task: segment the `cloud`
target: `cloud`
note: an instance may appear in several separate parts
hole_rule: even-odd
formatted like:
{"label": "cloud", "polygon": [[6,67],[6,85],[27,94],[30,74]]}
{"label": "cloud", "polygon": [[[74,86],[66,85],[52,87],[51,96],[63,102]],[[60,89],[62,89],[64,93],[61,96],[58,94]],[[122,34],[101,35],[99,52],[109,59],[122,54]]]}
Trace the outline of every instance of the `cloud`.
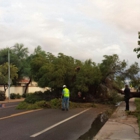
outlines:
{"label": "cloud", "polygon": [[98,54],[99,53],[102,53],[104,55],[109,55],[116,54],[120,55],[122,51],[121,50],[120,46],[116,45],[111,45],[113,46],[109,46],[105,48],[99,49],[97,49]]}
{"label": "cloud", "polygon": [[122,30],[131,31],[138,30],[139,28],[140,11],[139,9],[140,1],[138,0],[124,0],[123,2],[115,0],[116,1],[103,0],[105,1],[99,0],[98,1],[88,0],[89,4],[85,6],[81,7],[81,10],[88,16],[92,18],[99,19],[97,20],[102,20],[102,22],[106,22],[112,25],[116,26]]}
{"label": "cloud", "polygon": [[118,1],[116,0],[112,1],[106,0],[102,1],[100,0],[96,1],[90,0],[73,0],[69,1],[63,0],[39,0],[41,1],[35,0],[1,0],[0,7],[0,48],[14,45],[16,43],[23,43],[25,47],[28,47],[30,52],[33,52],[34,48],[40,45],[46,52],[50,52],[56,55],[60,52],[78,59],[82,60],[91,59],[96,62],[100,62],[103,58],[103,55],[110,55],[115,53],[119,55],[120,58],[128,60],[132,63],[137,60],[136,55],[133,51],[134,48],[137,47],[137,39],[138,41],[137,33],[139,29],[140,10],[139,7],[140,3],[139,0],[130,0]]}

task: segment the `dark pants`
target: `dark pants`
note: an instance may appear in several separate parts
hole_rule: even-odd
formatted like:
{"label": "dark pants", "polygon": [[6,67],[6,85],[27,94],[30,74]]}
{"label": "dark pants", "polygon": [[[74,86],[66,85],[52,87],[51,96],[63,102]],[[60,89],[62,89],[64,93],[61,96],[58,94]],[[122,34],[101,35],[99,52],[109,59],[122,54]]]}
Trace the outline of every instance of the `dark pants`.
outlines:
{"label": "dark pants", "polygon": [[125,98],[126,108],[126,110],[130,111],[129,110],[129,98]]}

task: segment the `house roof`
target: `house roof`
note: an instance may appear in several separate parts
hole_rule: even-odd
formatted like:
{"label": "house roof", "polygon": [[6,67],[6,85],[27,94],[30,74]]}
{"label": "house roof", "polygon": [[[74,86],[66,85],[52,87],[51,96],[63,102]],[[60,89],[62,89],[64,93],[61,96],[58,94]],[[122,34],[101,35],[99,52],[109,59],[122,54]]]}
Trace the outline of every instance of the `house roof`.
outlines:
{"label": "house roof", "polygon": [[27,79],[23,79],[18,82],[20,83],[28,83],[30,81]]}

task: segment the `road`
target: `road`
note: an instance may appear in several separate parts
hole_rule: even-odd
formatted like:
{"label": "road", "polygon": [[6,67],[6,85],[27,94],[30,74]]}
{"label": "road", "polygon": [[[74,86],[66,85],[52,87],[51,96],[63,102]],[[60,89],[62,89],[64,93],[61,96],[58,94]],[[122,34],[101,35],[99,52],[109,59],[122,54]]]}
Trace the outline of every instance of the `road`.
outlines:
{"label": "road", "polygon": [[102,112],[106,110],[106,108],[100,108],[102,109],[94,108],[82,108],[72,109],[68,111],[62,111],[58,109],[47,109],[35,110],[31,112],[24,110],[16,110],[15,108],[18,103],[19,102],[15,103],[6,103],[6,107],[4,108],[0,108],[0,140],[76,140],[82,135],[90,129],[92,123],[100,112],[102,111]]}

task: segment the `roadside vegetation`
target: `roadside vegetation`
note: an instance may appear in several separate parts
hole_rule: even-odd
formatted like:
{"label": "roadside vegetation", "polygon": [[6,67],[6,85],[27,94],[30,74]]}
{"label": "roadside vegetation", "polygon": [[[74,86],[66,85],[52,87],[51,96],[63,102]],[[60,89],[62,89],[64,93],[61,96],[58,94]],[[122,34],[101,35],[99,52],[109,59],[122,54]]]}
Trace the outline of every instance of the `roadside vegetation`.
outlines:
{"label": "roadside vegetation", "polygon": [[[62,101],[61,97],[55,98],[55,94],[54,93],[50,91],[44,92],[38,91],[40,92],[30,93],[26,94],[24,101],[20,102],[18,106],[17,105],[17,109],[26,109],[28,110],[33,109],[46,108],[61,109],[61,105]],[[91,101],[86,100],[86,97],[84,101],[83,99],[75,101],[75,98],[70,100],[70,109],[75,108],[84,108],[95,107],[100,104],[105,105],[111,105],[115,106],[115,104],[123,100],[123,97],[116,93],[109,93],[108,98],[104,99],[104,98],[99,99],[95,99]],[[49,95],[52,94],[51,96]]]}
{"label": "roadside vegetation", "polygon": [[140,98],[136,98],[135,101],[136,106],[136,110],[134,111],[130,111],[129,110],[128,115],[133,115],[137,117],[138,124],[139,126],[139,131],[140,129]]}
{"label": "roadside vegetation", "polygon": [[[57,109],[61,109],[61,105],[62,99],[55,99],[57,98],[53,99],[50,101],[38,101],[32,104],[25,101],[21,102],[17,107],[17,109],[25,109],[29,110],[32,109],[30,110],[35,109],[43,108],[46,109],[44,108],[48,109],[50,108]],[[84,108],[95,107],[97,106],[93,103],[79,103],[71,102],[70,100],[70,109],[75,108]]]}
{"label": "roadside vegetation", "polygon": [[139,129],[140,131],[140,98],[136,98],[135,101],[136,105],[136,109],[135,114],[138,120]]}
{"label": "roadside vegetation", "polygon": [[[10,54],[10,70],[11,86],[21,86],[20,80],[27,76],[29,80],[24,86],[25,86],[23,93],[25,100],[19,107],[28,109],[44,107],[58,108],[60,107],[62,86],[65,84],[70,89],[71,107],[81,105],[80,103],[84,104],[89,103],[92,105],[96,103],[109,104],[116,104],[122,97],[117,94],[119,93],[121,95],[123,93],[121,89],[124,87],[126,80],[129,80],[131,85],[136,88],[139,86],[139,75],[140,69],[137,61],[130,65],[128,63],[126,60],[120,60],[118,54],[106,55],[103,56],[103,60],[99,63],[95,63],[93,60],[89,59],[82,61],[66,55],[60,52],[56,55],[49,52],[44,51],[40,45],[35,48],[33,53],[29,54],[28,48],[22,44],[16,44],[10,48],[5,48],[0,50],[0,85],[2,85],[5,93],[8,88],[8,65],[9,67],[8,58],[8,51]],[[45,93],[28,93],[28,88],[32,81],[36,82],[38,86],[43,88],[48,87],[50,88],[50,91],[45,91]],[[9,96],[13,99],[22,97],[17,93],[13,93]],[[77,103],[77,105],[74,104]]]}

